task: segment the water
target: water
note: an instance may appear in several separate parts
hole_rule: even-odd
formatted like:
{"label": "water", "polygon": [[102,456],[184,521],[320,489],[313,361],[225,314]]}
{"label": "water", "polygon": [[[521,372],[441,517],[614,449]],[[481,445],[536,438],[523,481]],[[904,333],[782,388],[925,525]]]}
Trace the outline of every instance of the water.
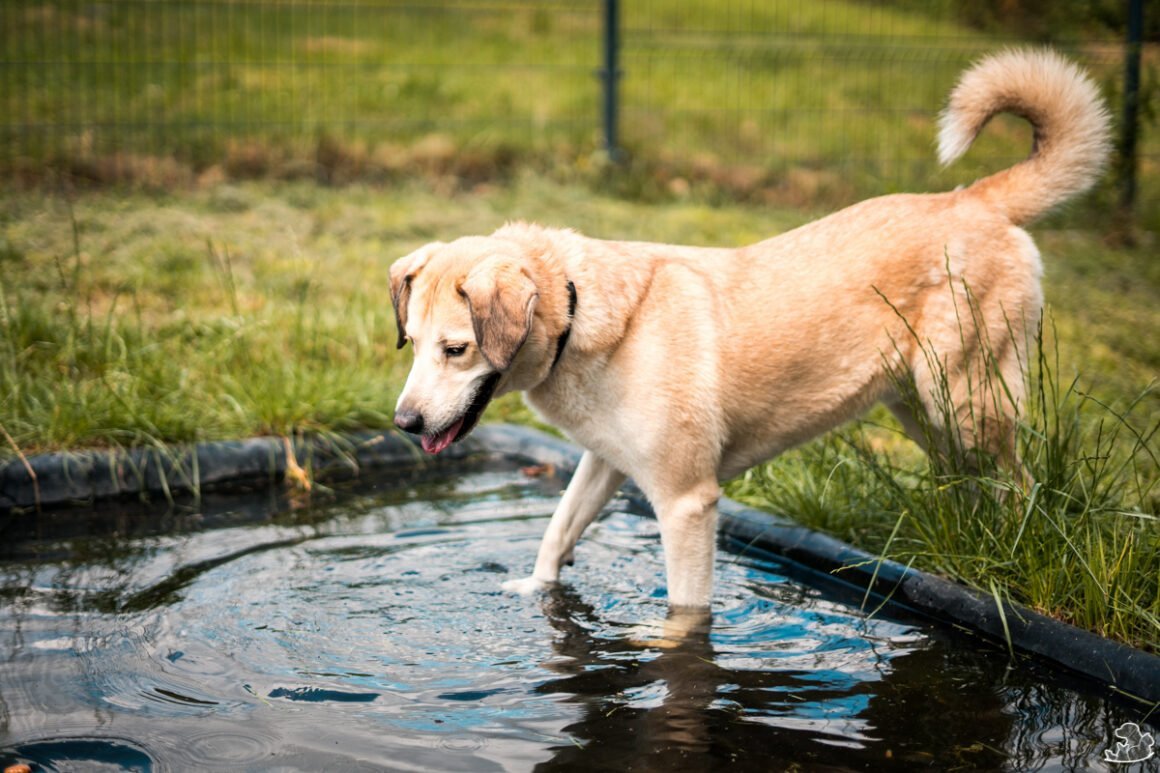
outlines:
{"label": "water", "polygon": [[884,610],[869,619],[837,585],[813,578],[757,554],[720,553],[712,627],[675,642],[664,638],[663,563],[655,524],[621,501],[582,540],[565,589],[536,599],[501,593],[501,581],[527,574],[561,484],[494,462],[447,481],[413,480],[340,496],[328,506],[281,499],[233,499],[160,515],[119,508],[11,519],[0,536],[0,765],[26,761],[36,770],[644,770],[913,769],[1099,769],[1117,725],[1142,716],[1044,668],[1010,663],[1001,649]]}

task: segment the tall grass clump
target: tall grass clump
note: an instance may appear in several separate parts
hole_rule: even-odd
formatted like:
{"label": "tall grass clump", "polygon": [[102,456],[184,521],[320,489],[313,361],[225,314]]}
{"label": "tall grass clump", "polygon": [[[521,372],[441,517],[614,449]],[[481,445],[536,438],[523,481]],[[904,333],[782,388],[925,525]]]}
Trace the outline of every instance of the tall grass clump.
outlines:
{"label": "tall grass clump", "polygon": [[[898,440],[902,433],[882,412],[752,471],[730,484],[730,495],[786,514],[886,558],[952,578],[974,588],[1145,650],[1160,652],[1160,515],[1158,445],[1160,423],[1139,408],[1157,395],[1151,386],[1126,406],[1116,407],[1085,393],[1078,378],[1062,379],[1057,349],[1045,340],[1041,324],[1033,341],[1029,366],[1022,375],[1028,392],[1017,423],[1018,463],[1005,464],[975,446],[969,432],[940,432],[954,416],[943,369],[935,389],[933,415],[914,409],[927,455],[920,455],[913,445]],[[896,386],[911,409],[923,402],[912,381],[900,378]],[[1001,383],[975,394],[1005,394],[1007,386]]]}
{"label": "tall grass clump", "polygon": [[150,238],[147,247],[130,255],[143,278],[135,282],[124,268],[109,268],[116,261],[109,251],[85,252],[74,221],[72,251],[53,255],[54,270],[35,274],[45,263],[22,253],[13,258],[25,270],[0,277],[0,460],[47,451],[92,447],[169,446],[175,444],[261,435],[331,434],[356,429],[388,427],[400,370],[389,353],[394,330],[392,312],[371,293],[346,298],[344,305],[319,299],[312,267],[304,274],[287,273],[278,282],[238,278],[226,247],[213,242],[169,253]]}

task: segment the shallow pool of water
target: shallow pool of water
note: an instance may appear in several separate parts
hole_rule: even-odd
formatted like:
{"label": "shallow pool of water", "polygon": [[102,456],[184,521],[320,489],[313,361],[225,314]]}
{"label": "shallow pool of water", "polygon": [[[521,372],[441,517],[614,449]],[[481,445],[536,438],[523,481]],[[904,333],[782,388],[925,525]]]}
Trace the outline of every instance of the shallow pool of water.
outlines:
{"label": "shallow pool of water", "polygon": [[854,592],[753,551],[720,551],[711,628],[677,642],[664,639],[664,576],[656,524],[622,500],[582,540],[565,589],[533,599],[504,594],[499,584],[530,572],[538,541],[561,487],[554,478],[527,477],[513,464],[489,462],[450,480],[421,480],[340,496],[331,504],[237,500],[159,515],[109,507],[95,514],[60,513],[9,521],[0,538],[0,765],[26,761],[36,770],[641,770],[910,769],[1097,769],[1118,725],[1141,716],[1045,668],[1023,663],[1012,669],[1005,652],[984,642],[918,621],[888,607],[868,617]]}

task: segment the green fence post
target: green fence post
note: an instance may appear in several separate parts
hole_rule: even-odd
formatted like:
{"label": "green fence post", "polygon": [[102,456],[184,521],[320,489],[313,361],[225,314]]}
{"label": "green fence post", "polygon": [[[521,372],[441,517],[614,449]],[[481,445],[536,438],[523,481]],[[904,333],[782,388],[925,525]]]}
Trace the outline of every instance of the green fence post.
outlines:
{"label": "green fence post", "polygon": [[619,161],[622,155],[618,142],[618,82],[621,75],[619,68],[619,0],[604,0],[604,67],[598,72],[603,84],[603,118],[604,144],[610,160]]}
{"label": "green fence post", "polygon": [[1132,222],[1136,195],[1137,145],[1141,47],[1143,20],[1143,0],[1129,0],[1124,82],[1123,115],[1120,140],[1119,197],[1119,210],[1123,225],[1129,229]]}

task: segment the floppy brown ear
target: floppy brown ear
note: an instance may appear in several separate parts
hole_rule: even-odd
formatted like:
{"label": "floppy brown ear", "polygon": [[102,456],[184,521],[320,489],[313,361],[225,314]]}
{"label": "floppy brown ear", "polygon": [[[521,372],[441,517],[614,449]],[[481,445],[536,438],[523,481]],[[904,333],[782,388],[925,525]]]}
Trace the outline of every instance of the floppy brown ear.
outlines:
{"label": "floppy brown ear", "polygon": [[509,369],[515,356],[526,340],[532,328],[535,307],[539,297],[537,287],[528,274],[518,265],[509,260],[494,258],[480,263],[466,277],[459,290],[467,302],[471,314],[476,341],[485,359],[497,370],[502,372]]}
{"label": "floppy brown ear", "polygon": [[405,327],[412,280],[428,259],[434,250],[441,243],[431,243],[396,261],[390,268],[390,286],[391,298],[395,313],[398,336],[397,348],[404,348],[406,341]]}

